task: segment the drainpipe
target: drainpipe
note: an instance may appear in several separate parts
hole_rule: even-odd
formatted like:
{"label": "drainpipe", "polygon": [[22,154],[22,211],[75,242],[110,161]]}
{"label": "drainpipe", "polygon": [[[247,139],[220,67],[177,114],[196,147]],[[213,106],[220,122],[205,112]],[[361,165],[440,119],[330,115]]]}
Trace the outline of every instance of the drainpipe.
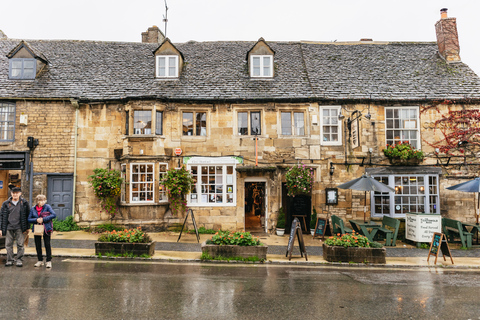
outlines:
{"label": "drainpipe", "polygon": [[77,149],[78,135],[77,137],[78,131],[78,119],[79,107],[78,100],[74,99],[70,99],[70,100],[72,104],[75,108],[75,116],[74,137],[74,159],[73,180],[73,189],[72,210],[72,216],[74,217],[75,212],[76,196],[76,186],[77,164]]}

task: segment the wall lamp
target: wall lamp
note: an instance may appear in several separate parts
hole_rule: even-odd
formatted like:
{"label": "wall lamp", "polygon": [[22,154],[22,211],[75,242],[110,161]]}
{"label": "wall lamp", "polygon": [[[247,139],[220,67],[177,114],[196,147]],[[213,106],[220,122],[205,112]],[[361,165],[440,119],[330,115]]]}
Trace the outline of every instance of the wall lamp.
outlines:
{"label": "wall lamp", "polygon": [[330,175],[332,176],[334,173],[334,167],[332,161],[330,164]]}

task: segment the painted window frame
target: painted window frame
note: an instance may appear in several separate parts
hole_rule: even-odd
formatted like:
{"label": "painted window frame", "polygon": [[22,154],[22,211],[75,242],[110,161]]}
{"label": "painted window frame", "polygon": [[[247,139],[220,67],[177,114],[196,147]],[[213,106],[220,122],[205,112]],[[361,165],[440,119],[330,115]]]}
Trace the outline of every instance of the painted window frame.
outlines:
{"label": "painted window frame", "polygon": [[[273,78],[273,55],[250,55],[250,76],[253,78]],[[259,59],[259,74],[257,75],[254,74],[255,67],[254,63],[255,59]],[[268,65],[266,66],[265,63],[265,58],[269,59]],[[266,67],[270,74],[269,75],[265,75],[265,71]]]}
{"label": "painted window frame", "polygon": [[[185,110],[181,112],[182,118],[181,126],[182,128],[182,136],[185,137],[206,137],[208,132],[208,115],[207,111],[195,111]],[[189,127],[184,125],[186,118],[185,119],[185,114],[192,114],[192,134],[189,135],[190,129],[188,129],[188,128]],[[198,122],[202,122],[202,120],[197,120],[197,116],[201,114],[205,114],[205,126],[197,126]],[[186,127],[187,129],[186,131],[184,130]],[[204,129],[204,131],[201,130]]]}
{"label": "painted window frame", "polygon": [[[9,79],[16,80],[34,80],[36,76],[36,71],[37,63],[36,59],[32,58],[11,58],[9,61]],[[27,69],[32,70],[32,74],[28,76],[24,74],[27,72],[25,70]],[[26,68],[25,64],[27,63],[29,62],[33,63],[33,66]],[[21,64],[20,68],[14,68],[14,64],[16,64],[17,63],[21,63]],[[18,69],[20,70],[18,75],[14,75],[14,69]]]}
{"label": "painted window frame", "polygon": [[[222,159],[210,159],[206,158],[199,161],[192,161],[187,164],[187,170],[189,170],[195,182],[191,192],[188,196],[187,205],[194,207],[232,207],[236,206],[237,200],[237,192],[236,185],[237,181],[236,174],[236,167],[237,163],[233,161],[227,161],[223,162]],[[221,192],[218,192],[218,186],[221,186]],[[221,168],[221,173],[218,172],[219,168]]]}
{"label": "painted window frame", "polygon": [[[341,126],[343,125],[342,120],[338,119],[338,114],[339,116],[341,110],[341,106],[320,106],[320,144],[323,145],[339,146],[343,144],[342,141],[343,135],[342,131],[343,127]],[[331,138],[332,132],[331,128],[337,127],[338,140],[336,141],[329,140],[325,141],[324,138],[325,130],[324,126],[328,126],[330,129],[328,133]],[[336,120],[336,125],[331,123],[324,118],[324,111],[328,109],[330,114],[328,116],[329,120]],[[332,110],[336,110],[336,114],[331,115]]]}
{"label": "painted window frame", "polygon": [[[396,190],[395,192],[379,193],[381,192],[371,192],[371,209],[372,217],[381,217],[386,216],[394,218],[403,218],[409,212],[421,212],[420,207],[423,206],[423,212],[430,214],[440,214],[439,174],[383,174],[381,175],[371,175],[377,180],[388,185]],[[404,210],[405,207],[410,208],[415,208],[415,211],[409,210]],[[410,181],[417,181],[418,183],[410,183]],[[410,193],[413,189],[417,193]],[[420,178],[423,182],[419,182]],[[405,194],[403,190],[407,190]]]}
{"label": "painted window frame", "polygon": [[[156,181],[155,176],[155,168],[156,166],[154,162],[131,162],[130,165],[129,186],[130,184],[129,193],[130,203],[133,204],[151,203],[155,203],[155,185]],[[147,179],[148,175],[150,175],[152,180],[148,181],[134,181],[133,175],[137,173],[133,171],[133,166],[141,166],[144,165],[147,170],[147,166],[152,166],[152,172],[144,171],[144,173],[140,172],[140,174],[145,174]],[[142,191],[141,190],[135,191],[133,190],[135,185],[140,185],[142,184],[147,185],[151,185],[151,190],[144,190],[143,192],[147,193],[151,193],[153,199],[149,200],[140,200],[140,195]],[[138,199],[134,201],[134,192],[139,194]],[[145,194],[145,198],[148,199],[146,195]]]}
{"label": "painted window frame", "polygon": [[161,183],[162,180],[166,174],[169,168],[168,163],[164,162],[160,162],[159,164],[158,179],[157,184],[158,182],[158,203],[163,203],[168,202],[168,193],[165,187]]}
{"label": "painted window frame", "polygon": [[[157,55],[156,58],[156,77],[159,78],[178,78],[179,76],[179,68],[178,64],[179,58],[177,55]],[[161,76],[161,68],[164,69],[165,74]],[[161,60],[164,60],[164,67],[162,68],[161,64]],[[170,74],[171,68],[174,68],[174,72]]]}
{"label": "painted window frame", "polygon": [[[262,134],[262,112],[259,110],[255,110],[249,111],[241,110],[237,112],[237,134],[240,136],[253,136],[258,135],[258,136]],[[240,120],[239,118],[240,114],[245,114],[246,112],[247,116],[246,122],[247,126],[247,127],[242,127],[242,129],[246,128],[246,133],[241,134],[243,133],[239,130],[241,129],[240,125]],[[259,132],[257,133],[252,133],[253,123],[254,120],[253,117],[254,114],[258,114],[259,118],[258,120],[259,126]]]}
{"label": "painted window frame", "polygon": [[156,110],[155,115],[155,134],[158,135],[163,135],[163,121],[164,123],[163,115],[164,115],[163,111]]}
{"label": "painted window frame", "polygon": [[[133,125],[133,135],[139,135],[137,136],[146,135],[151,135],[152,133],[152,110],[148,110],[136,109],[138,110],[133,110],[133,119],[132,117]],[[145,125],[145,126],[137,128],[136,122],[144,122],[142,121],[146,119],[147,121]],[[142,116],[140,116],[140,112],[141,113],[145,114]],[[146,128],[149,124],[150,128]]]}
{"label": "painted window frame", "polygon": [[16,104],[9,102],[0,102],[0,142],[11,142],[15,141],[16,120]]}
{"label": "painted window frame", "polygon": [[[399,142],[407,141],[415,148],[419,150],[421,149],[419,107],[417,106],[403,106],[401,107],[385,107],[385,138],[386,144],[393,145]],[[415,128],[408,128],[409,125],[415,125]],[[392,117],[388,117],[390,112],[392,113]],[[416,115],[411,115],[413,111]],[[395,117],[395,113],[397,113],[398,117]],[[395,135],[399,132],[399,136]],[[414,134],[415,138],[411,138]]]}
{"label": "painted window frame", "polygon": [[[280,111],[280,135],[286,137],[301,137],[306,136],[306,111],[302,110],[282,110],[284,111]],[[296,113],[297,114],[302,114],[303,116],[303,134],[298,134],[296,133],[298,128],[297,129],[295,118]],[[290,114],[289,120],[290,128],[290,133],[284,133],[284,128],[286,129],[287,128],[287,124],[286,122],[284,127],[284,121],[283,114]]]}

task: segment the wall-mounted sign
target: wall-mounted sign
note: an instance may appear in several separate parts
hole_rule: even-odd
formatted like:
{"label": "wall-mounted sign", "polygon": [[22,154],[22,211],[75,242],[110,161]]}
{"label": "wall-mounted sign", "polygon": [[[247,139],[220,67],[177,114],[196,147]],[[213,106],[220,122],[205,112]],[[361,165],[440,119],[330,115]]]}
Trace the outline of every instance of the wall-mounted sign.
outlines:
{"label": "wall-mounted sign", "polygon": [[336,188],[327,188],[325,189],[326,195],[326,204],[329,205],[337,205],[338,203],[338,189]]}
{"label": "wall-mounted sign", "polygon": [[351,124],[351,141],[352,149],[359,147],[359,123],[358,119],[355,119]]}
{"label": "wall-mounted sign", "polygon": [[182,153],[182,149],[180,148],[175,148],[175,155],[180,156]]}

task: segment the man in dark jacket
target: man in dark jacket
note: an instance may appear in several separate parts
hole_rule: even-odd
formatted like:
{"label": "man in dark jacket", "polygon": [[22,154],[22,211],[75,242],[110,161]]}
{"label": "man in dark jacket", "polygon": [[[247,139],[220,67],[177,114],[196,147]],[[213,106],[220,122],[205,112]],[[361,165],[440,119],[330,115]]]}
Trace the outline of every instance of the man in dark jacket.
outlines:
{"label": "man in dark jacket", "polygon": [[27,201],[21,197],[21,188],[15,187],[12,190],[12,194],[10,198],[3,203],[0,212],[0,236],[4,235],[6,236],[6,240],[5,244],[7,253],[7,261],[5,266],[12,266],[14,261],[13,246],[15,240],[17,244],[17,254],[16,267],[23,267],[24,243],[24,233],[28,228],[28,218],[30,207]]}

